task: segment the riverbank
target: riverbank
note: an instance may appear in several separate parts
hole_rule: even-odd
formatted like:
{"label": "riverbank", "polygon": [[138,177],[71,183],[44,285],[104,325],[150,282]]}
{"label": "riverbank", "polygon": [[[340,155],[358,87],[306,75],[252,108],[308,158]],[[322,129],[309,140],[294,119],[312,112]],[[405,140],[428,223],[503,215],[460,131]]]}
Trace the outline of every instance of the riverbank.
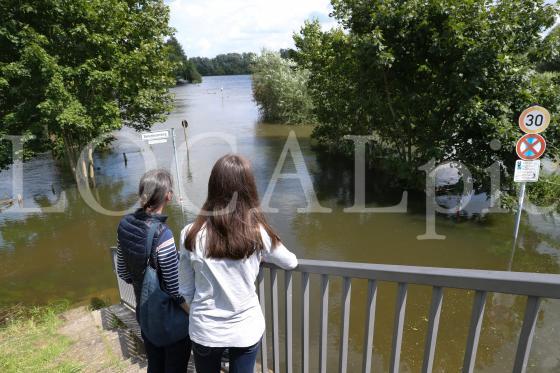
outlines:
{"label": "riverbank", "polygon": [[82,306],[77,308],[68,309],[64,304],[45,307],[39,307],[17,311],[13,310],[14,316],[5,321],[4,325],[0,326],[0,371],[7,373],[16,372],[54,371],[59,372],[140,372],[145,370],[143,362],[124,358],[123,348],[116,325],[113,329],[103,328],[101,310],[91,310],[87,307]]}
{"label": "riverbank", "polygon": [[[94,310],[89,306],[76,306],[70,309],[66,302],[52,305],[40,307],[13,307],[10,317],[5,310],[0,310],[0,372],[5,373],[47,372],[68,373],[84,372],[109,373],[137,373],[146,371],[147,363],[143,345],[138,339],[136,331],[128,328],[122,320],[123,314],[134,318],[134,314],[120,304],[107,307],[99,302],[104,308]],[[194,369],[194,358],[191,357],[187,373],[196,373]],[[228,373],[227,364],[221,368],[223,373]],[[257,362],[256,370],[261,372],[261,366]]]}

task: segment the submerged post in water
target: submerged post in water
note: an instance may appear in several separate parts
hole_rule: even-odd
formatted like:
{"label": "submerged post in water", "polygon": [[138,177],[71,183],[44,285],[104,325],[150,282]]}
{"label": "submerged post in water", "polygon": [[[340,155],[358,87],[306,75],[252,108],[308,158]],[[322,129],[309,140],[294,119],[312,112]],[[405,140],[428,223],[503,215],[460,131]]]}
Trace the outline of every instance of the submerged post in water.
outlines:
{"label": "submerged post in water", "polygon": [[187,135],[188,122],[185,118],[185,120],[183,120],[181,124],[183,129],[185,141],[185,145],[187,150],[187,163],[189,164],[190,162],[189,157],[189,153]]}
{"label": "submerged post in water", "polygon": [[183,226],[184,225],[186,224],[185,217],[183,202],[182,190],[180,176],[179,171],[178,160],[175,141],[175,129],[171,127],[171,134],[174,153],[175,165],[176,169],[177,181],[177,185],[179,193],[179,201],[181,208]]}
{"label": "submerged post in water", "polygon": [[522,213],[525,194],[526,184],[525,182],[521,183],[520,182],[519,202],[518,209],[516,215],[514,228],[513,243],[512,252],[509,263],[508,270],[512,269],[513,260],[517,244],[517,240],[519,231],[521,216]]}

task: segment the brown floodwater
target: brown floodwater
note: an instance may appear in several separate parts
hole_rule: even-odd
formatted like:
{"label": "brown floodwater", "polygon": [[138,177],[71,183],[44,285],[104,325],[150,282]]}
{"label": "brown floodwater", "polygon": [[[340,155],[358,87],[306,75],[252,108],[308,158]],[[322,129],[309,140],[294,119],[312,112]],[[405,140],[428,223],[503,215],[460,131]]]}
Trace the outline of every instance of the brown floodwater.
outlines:
{"label": "brown floodwater", "polygon": [[[353,163],[318,154],[311,149],[310,127],[260,124],[258,109],[252,99],[250,76],[207,77],[202,84],[175,87],[176,107],[159,129],[176,128],[183,193],[189,198],[185,221],[191,221],[205,197],[207,181],[212,164],[221,156],[232,151],[223,134],[236,143],[237,151],[252,160],[260,193],[264,194],[291,129],[295,132],[316,193],[322,206],[332,208],[332,213],[298,213],[306,204],[303,188],[296,179],[280,179],[269,204],[279,210],[268,217],[287,246],[301,258],[426,266],[507,270],[511,256],[513,214],[489,214],[481,219],[477,213],[485,203],[484,195],[478,195],[463,215],[437,218],[437,234],[447,235],[445,240],[416,240],[426,230],[422,196],[410,193],[408,214],[344,214],[343,209],[353,205]],[[16,304],[41,304],[66,298],[74,303],[88,303],[93,296],[115,302],[117,295],[108,249],[114,244],[119,217],[98,213],[84,201],[67,171],[46,154],[24,165],[23,207],[45,207],[54,204],[63,192],[68,203],[63,213],[21,212],[5,209],[0,214],[0,307]],[[140,146],[129,139],[141,137],[128,129],[117,133],[111,150],[95,154],[97,187],[93,193],[100,205],[109,210],[123,210],[135,207],[137,182],[145,169],[142,155],[149,155],[147,144]],[[495,294],[488,298],[477,361],[477,372],[499,372],[511,370],[525,303],[520,297]],[[512,265],[514,271],[560,273],[560,233],[558,218],[543,216],[524,216],[517,250]],[[436,352],[435,372],[460,371],[471,312],[473,292],[446,289]],[[417,372],[421,367],[431,288],[411,285],[407,305],[401,372]],[[528,371],[533,372],[560,372],[560,302],[546,300],[540,313]],[[374,369],[387,372],[391,346],[396,286],[382,283],[379,288],[374,341]],[[349,372],[360,371],[367,290],[365,280],[352,282]],[[337,371],[341,280],[333,279],[331,284],[329,330],[330,371]],[[402,191],[389,188],[385,178],[372,172],[366,178],[368,206],[389,206],[399,202]],[[316,371],[318,363],[319,279],[311,276],[311,371]],[[151,146],[157,165],[175,171],[171,142]],[[299,278],[296,274],[294,281],[294,361],[299,365]],[[175,203],[168,208],[169,222],[177,237],[183,222],[180,205]],[[12,171],[0,172],[0,199],[12,196]],[[184,118],[189,122],[187,133],[191,145],[187,154],[184,147],[184,134],[180,124]],[[289,156],[282,172],[293,172],[296,166]],[[127,165],[123,159],[122,152],[127,154]]]}

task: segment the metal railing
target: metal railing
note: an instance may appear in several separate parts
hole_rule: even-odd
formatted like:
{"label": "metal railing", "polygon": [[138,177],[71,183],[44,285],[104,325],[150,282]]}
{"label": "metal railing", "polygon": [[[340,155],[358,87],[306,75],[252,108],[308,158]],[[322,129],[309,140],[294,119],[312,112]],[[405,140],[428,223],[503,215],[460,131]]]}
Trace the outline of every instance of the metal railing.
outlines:
{"label": "metal railing", "polygon": [[128,284],[117,275],[117,247],[111,247],[110,250],[112,267],[116,277],[120,298],[121,303],[129,308],[135,312],[136,306],[136,301],[134,291],[132,284]]}
{"label": "metal railing", "polygon": [[[543,298],[560,299],[560,275],[531,273],[421,267],[310,260],[299,260],[299,266],[294,271],[284,271],[285,325],[285,364],[287,372],[293,372],[293,349],[292,318],[293,314],[292,285],[293,272],[301,272],[301,357],[301,372],[308,373],[310,363],[309,334],[310,274],[319,275],[321,279],[320,292],[319,371],[323,373],[327,371],[327,347],[329,304],[329,287],[331,276],[342,277],[341,315],[339,349],[339,372],[346,373],[348,364],[350,305],[353,279],[367,279],[366,317],[363,321],[365,332],[363,346],[362,369],[364,373],[371,373],[372,363],[374,327],[378,281],[397,283],[397,290],[389,372],[399,372],[407,296],[409,284],[432,286],[432,296],[423,359],[422,372],[431,372],[433,367],[436,344],[444,293],[444,288],[474,290],[475,294],[462,371],[472,373],[474,369],[487,296],[491,292],[527,296],[524,318],[514,359],[513,372],[525,372],[527,365],[540,304]],[[271,323],[272,328],[266,332],[271,334],[273,371],[280,372],[280,347],[278,273],[281,269],[269,264],[263,264],[257,283],[261,307],[265,314],[265,270],[270,272]],[[262,373],[268,373],[268,358],[267,337],[262,340],[261,359]]]}
{"label": "metal railing", "polygon": [[[353,279],[367,279],[366,317],[363,321],[365,332],[363,346],[362,371],[366,373],[371,372],[378,281],[398,283],[389,369],[391,373],[399,371],[406,305],[409,284],[432,286],[432,296],[423,358],[422,373],[432,371],[445,288],[474,290],[475,294],[463,365],[463,373],[472,373],[474,369],[487,296],[490,292],[518,295],[527,297],[524,317],[514,359],[513,372],[518,373],[526,370],[540,304],[543,298],[560,299],[560,275],[531,273],[387,265],[311,260],[299,260],[299,266],[292,271],[285,271],[267,263],[263,264],[257,280],[257,290],[263,312],[266,316],[265,272],[269,271],[270,277],[271,330],[266,331],[272,342],[272,370],[280,373],[280,344],[278,272],[283,271],[285,282],[284,290],[285,314],[284,335],[286,372],[293,372],[293,272],[301,273],[301,314],[302,320],[301,339],[302,373],[308,373],[310,362],[310,322],[309,318],[310,298],[310,274],[319,275],[321,279],[320,297],[319,372],[327,372],[327,347],[329,304],[329,289],[331,276],[342,277],[341,318],[339,348],[339,372],[347,373],[350,312],[350,304]],[[132,286],[118,278],[118,284],[121,301],[134,311],[135,301]],[[261,341],[261,368],[263,373],[269,373],[267,336]],[[116,273],[116,249],[112,248],[112,263]]]}

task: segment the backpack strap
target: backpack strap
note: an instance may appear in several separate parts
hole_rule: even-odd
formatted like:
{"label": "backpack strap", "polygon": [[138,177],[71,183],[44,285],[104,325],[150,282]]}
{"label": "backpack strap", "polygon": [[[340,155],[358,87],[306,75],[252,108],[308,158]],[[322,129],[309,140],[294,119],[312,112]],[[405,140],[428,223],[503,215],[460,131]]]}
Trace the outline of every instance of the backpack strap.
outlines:
{"label": "backpack strap", "polygon": [[[152,258],[153,250],[153,241],[156,231],[160,225],[159,222],[153,221],[152,221],[149,228],[145,247],[145,251],[147,259],[147,265],[150,265],[150,259]],[[155,262],[154,265],[155,267]]]}

